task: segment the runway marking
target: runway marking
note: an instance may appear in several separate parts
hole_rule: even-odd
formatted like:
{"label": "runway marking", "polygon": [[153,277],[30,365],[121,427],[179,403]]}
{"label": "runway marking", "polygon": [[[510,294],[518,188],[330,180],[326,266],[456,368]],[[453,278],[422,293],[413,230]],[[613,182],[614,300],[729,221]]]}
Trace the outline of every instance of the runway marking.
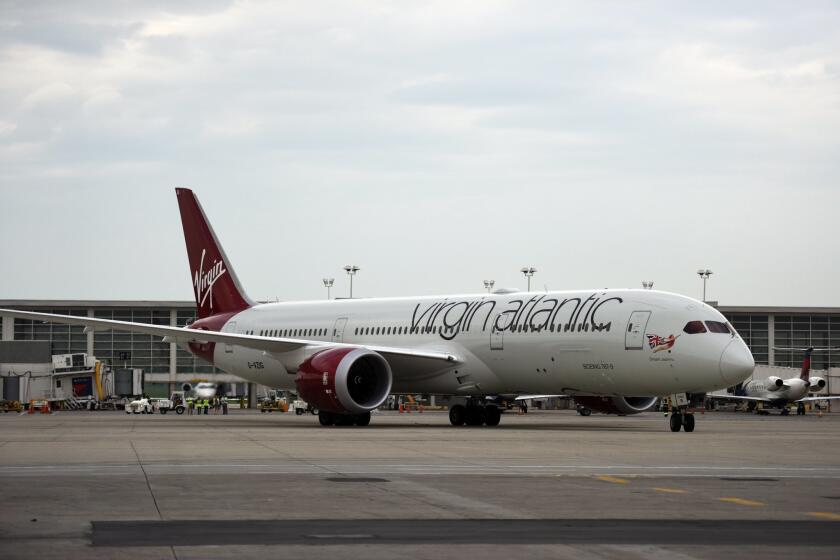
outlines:
{"label": "runway marking", "polygon": [[605,475],[595,477],[595,478],[602,481],[607,482],[618,484],[628,484],[630,481],[626,479]]}
{"label": "runway marking", "polygon": [[737,504],[740,505],[756,507],[762,507],[768,505],[763,502],[740,498],[734,497],[720,497],[719,501]]}
{"label": "runway marking", "polygon": [[663,487],[653,487],[652,489],[657,492],[677,494],[686,494],[689,492],[683,489]]}
{"label": "runway marking", "polygon": [[808,512],[808,515],[819,518],[824,519],[835,521],[840,521],[840,514],[835,513],[831,512]]}

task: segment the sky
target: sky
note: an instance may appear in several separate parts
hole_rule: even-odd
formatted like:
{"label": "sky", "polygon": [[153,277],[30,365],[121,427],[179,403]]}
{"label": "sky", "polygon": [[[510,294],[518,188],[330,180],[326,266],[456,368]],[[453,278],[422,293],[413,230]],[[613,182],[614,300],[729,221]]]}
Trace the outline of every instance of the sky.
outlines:
{"label": "sky", "polygon": [[648,279],[659,289],[701,298],[700,267],[713,270],[706,297],[725,305],[840,306],[840,156],[840,5],[836,2],[705,2],[413,1],[303,2],[154,1],[0,2],[0,299],[192,299],[192,290],[174,188],[194,188],[249,296],[259,300],[306,300],[326,297],[322,278],[335,277],[334,297],[349,293],[344,264],[358,265],[353,295],[367,297],[480,292],[487,278],[498,287],[525,288],[522,266],[534,266],[533,290],[640,287]]}

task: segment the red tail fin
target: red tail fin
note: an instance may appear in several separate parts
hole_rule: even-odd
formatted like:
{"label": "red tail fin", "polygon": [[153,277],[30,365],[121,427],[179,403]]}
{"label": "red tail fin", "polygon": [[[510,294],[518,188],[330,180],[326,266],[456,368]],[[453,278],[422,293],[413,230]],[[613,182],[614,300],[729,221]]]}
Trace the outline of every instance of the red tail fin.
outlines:
{"label": "red tail fin", "polygon": [[176,188],[192,279],[198,315],[201,318],[222,313],[240,311],[254,305],[242,289],[237,277],[200,205],[199,201],[191,190],[183,188]]}
{"label": "red tail fin", "polygon": [[805,381],[809,381],[809,375],[811,363],[811,355],[813,351],[813,348],[809,348],[805,350],[805,354],[803,359],[801,372],[800,379]]}

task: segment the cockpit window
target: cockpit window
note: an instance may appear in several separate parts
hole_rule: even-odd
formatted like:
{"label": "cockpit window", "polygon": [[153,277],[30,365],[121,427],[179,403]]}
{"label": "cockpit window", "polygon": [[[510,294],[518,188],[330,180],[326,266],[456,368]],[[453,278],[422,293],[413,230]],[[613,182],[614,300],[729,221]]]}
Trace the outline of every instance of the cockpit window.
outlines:
{"label": "cockpit window", "polygon": [[710,332],[714,333],[731,334],[731,332],[727,324],[722,322],[714,321],[706,321],[706,324]]}
{"label": "cockpit window", "polygon": [[685,333],[690,334],[704,333],[708,331],[707,330],[702,321],[697,320],[688,322],[683,329]]}

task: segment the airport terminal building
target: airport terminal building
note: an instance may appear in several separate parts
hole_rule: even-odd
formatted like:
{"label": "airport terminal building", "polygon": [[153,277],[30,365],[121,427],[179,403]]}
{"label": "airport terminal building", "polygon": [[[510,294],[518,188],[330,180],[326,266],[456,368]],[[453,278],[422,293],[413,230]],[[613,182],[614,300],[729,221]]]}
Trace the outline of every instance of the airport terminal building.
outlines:
{"label": "airport terminal building", "polygon": [[[87,354],[115,368],[129,368],[143,370],[144,391],[151,396],[164,396],[184,383],[202,380],[231,384],[231,393],[246,394],[244,380],[216,369],[210,364],[172,343],[164,343],[161,338],[143,334],[111,331],[84,332],[84,327],[17,319],[0,318],[2,322],[2,341],[44,341],[49,343],[51,354]],[[803,353],[796,351],[782,351],[773,348],[803,348],[808,346],[840,348],[840,307],[761,307],[717,306],[741,335],[751,350],[758,366],[799,368]],[[194,301],[0,300],[0,307],[34,311],[176,326],[185,326],[196,318]],[[812,361],[813,370],[839,369],[832,372],[840,375],[840,351],[815,352]],[[0,359],[1,376],[12,376],[24,374],[16,365]],[[829,376],[829,393],[839,393],[840,389]]]}

